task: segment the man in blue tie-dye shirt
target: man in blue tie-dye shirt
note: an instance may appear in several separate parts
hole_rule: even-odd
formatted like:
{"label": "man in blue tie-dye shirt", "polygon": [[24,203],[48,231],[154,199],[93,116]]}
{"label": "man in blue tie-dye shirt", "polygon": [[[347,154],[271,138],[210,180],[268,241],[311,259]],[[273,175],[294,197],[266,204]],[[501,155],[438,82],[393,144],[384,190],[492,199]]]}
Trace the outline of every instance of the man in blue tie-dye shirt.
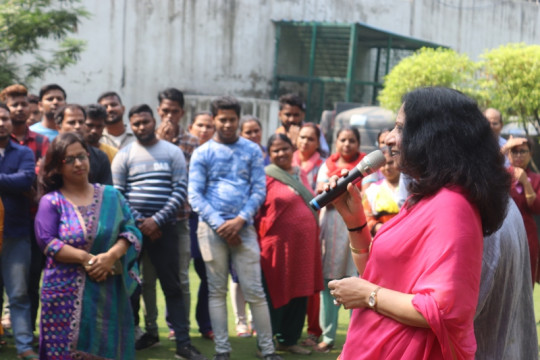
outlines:
{"label": "man in blue tie-dye shirt", "polygon": [[258,145],[238,135],[240,105],[235,98],[223,97],[213,101],[211,106],[216,132],[214,138],[197,148],[191,158],[188,189],[189,201],[194,211],[198,213],[201,221],[198,228],[198,238],[202,256],[206,266],[209,288],[209,304],[210,316],[215,337],[216,351],[215,360],[228,360],[231,347],[228,337],[226,297],[230,258],[237,273],[246,300],[250,305],[258,338],[258,343],[265,360],[281,360],[281,357],[275,354],[269,312],[261,280],[260,255],[256,232],[253,225],[253,218],[265,199],[266,193],[265,176],[262,153]]}

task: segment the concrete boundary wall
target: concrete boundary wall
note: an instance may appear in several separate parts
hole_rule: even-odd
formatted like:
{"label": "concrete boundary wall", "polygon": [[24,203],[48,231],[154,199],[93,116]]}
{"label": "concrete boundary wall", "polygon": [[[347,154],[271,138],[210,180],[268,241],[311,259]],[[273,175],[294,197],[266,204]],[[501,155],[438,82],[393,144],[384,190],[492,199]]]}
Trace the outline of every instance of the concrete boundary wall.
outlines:
{"label": "concrete boundary wall", "polygon": [[[35,93],[42,84],[54,82],[65,87],[70,102],[87,104],[95,101],[100,93],[109,90],[118,91],[127,109],[135,104],[147,103],[156,109],[158,91],[170,86],[176,87],[193,96],[210,96],[231,95],[241,98],[269,99],[273,74],[275,29],[272,20],[298,20],[348,23],[362,22],[374,27],[400,34],[446,45],[475,59],[485,50],[511,42],[540,43],[540,8],[538,3],[525,1],[477,0],[213,0],[81,0],[93,17],[83,21],[78,30],[78,37],[87,40],[87,47],[78,64],[59,74],[50,74],[40,83],[34,83],[31,89]],[[263,121],[271,121],[269,113],[261,115]]]}

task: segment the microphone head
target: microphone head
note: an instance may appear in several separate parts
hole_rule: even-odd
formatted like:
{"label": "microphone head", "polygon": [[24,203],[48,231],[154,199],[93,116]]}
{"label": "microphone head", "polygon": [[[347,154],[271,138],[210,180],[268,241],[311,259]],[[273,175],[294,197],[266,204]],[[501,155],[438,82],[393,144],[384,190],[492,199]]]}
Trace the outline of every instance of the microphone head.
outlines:
{"label": "microphone head", "polygon": [[386,163],[386,159],[383,152],[381,150],[377,149],[364,157],[360,163],[361,167],[363,167],[359,170],[366,174],[370,174],[376,171]]}

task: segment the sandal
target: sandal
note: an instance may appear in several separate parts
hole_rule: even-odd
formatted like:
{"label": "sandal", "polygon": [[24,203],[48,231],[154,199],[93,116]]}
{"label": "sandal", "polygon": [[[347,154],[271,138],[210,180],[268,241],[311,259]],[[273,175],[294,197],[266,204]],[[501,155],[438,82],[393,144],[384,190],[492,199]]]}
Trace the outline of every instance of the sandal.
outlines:
{"label": "sandal", "polygon": [[318,338],[317,336],[312,334],[308,334],[307,338],[303,340],[300,344],[300,345],[310,347],[316,346],[318,342]]}
{"label": "sandal", "polygon": [[313,349],[317,352],[323,353],[327,353],[335,346],[332,344],[328,344],[324,342],[321,342],[313,347]]}

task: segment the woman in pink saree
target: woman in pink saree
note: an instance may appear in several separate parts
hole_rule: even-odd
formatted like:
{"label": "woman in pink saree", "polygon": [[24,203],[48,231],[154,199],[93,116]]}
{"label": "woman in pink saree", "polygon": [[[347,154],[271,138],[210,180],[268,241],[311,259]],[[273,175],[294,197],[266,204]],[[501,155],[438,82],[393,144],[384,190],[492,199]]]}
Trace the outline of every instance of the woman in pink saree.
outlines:
{"label": "woman in pink saree", "polygon": [[[383,225],[373,240],[367,228],[360,193],[356,187],[350,185],[347,192],[333,203],[348,226],[351,251],[360,276],[330,282],[329,286],[337,304],[342,304],[353,311],[345,345],[340,356],[342,360],[373,359],[473,359],[476,349],[473,321],[478,298],[484,236],[496,232],[504,219],[511,179],[504,169],[504,160],[487,122],[474,101],[457,91],[445,88],[422,88],[406,94],[398,114],[395,127],[387,137],[386,142],[401,170],[415,179],[408,186],[410,196],[398,215]],[[333,187],[338,176],[333,176],[329,186]]]}

